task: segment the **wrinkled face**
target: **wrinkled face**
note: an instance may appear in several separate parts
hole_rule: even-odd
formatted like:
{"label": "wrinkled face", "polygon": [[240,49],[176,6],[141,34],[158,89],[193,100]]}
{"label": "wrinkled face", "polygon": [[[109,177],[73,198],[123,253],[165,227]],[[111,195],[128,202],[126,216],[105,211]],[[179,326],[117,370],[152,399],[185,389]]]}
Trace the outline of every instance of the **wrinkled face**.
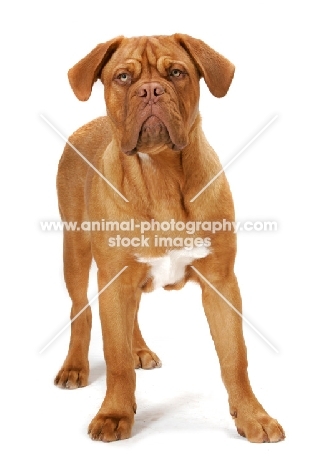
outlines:
{"label": "wrinkled face", "polygon": [[167,147],[179,151],[187,145],[189,131],[198,113],[199,87],[199,75],[188,53],[172,38],[157,36],[125,39],[105,66],[102,72],[101,78],[104,84],[107,112],[118,134],[122,151],[129,155],[134,154],[138,151],[149,153],[156,153]]}

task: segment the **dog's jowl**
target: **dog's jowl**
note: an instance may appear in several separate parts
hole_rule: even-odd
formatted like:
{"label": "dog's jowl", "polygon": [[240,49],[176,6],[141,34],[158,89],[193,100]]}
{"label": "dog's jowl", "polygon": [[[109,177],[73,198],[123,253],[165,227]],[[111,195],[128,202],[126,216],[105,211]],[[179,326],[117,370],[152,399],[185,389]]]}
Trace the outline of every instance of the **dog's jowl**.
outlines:
{"label": "dog's jowl", "polygon": [[[130,437],[136,411],[135,390],[135,368],[151,369],[162,366],[159,358],[146,344],[139,329],[138,312],[141,294],[159,287],[178,290],[188,281],[198,282],[201,288],[203,305],[220,363],[222,378],[228,393],[230,411],[239,433],[252,442],[277,442],[285,438],[282,426],[267,414],[254,395],[248,378],[246,349],[242,332],[242,318],[228,305],[229,301],[238,311],[242,310],[239,288],[233,271],[236,252],[236,233],[232,230],[206,231],[207,222],[234,222],[233,202],[226,178],[223,172],[197,197],[198,192],[222,169],[219,160],[203,134],[199,112],[199,80],[203,78],[213,96],[224,97],[229,88],[234,74],[233,64],[200,40],[182,34],[131,38],[118,37],[96,47],[69,71],[69,81],[77,99],[88,100],[95,80],[100,79],[104,85],[107,116],[98,118],[79,129],[69,138],[72,145],[89,160],[90,166],[67,144],[59,165],[57,181],[60,212],[63,221],[75,221],[80,228],[75,231],[64,231],[64,277],[72,301],[71,318],[71,336],[68,354],[54,381],[58,386],[71,389],[87,385],[89,372],[88,353],[91,325],[91,311],[87,297],[88,276],[92,258],[97,263],[100,313],[107,373],[107,391],[102,405],[89,426],[89,434],[94,440],[113,441]],[[221,295],[211,289],[211,282]]]}

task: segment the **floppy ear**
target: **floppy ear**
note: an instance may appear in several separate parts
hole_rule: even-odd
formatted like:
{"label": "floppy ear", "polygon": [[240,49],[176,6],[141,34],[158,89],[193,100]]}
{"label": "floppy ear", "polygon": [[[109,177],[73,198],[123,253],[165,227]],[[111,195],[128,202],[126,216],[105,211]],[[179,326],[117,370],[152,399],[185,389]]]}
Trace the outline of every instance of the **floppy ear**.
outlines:
{"label": "floppy ear", "polygon": [[208,46],[203,41],[184,34],[175,34],[174,37],[178,42],[187,52],[191,57],[195,63],[201,77],[203,77],[210,91],[214,96],[219,97],[225,96],[229,88],[234,75],[235,67],[231,62]]}
{"label": "floppy ear", "polygon": [[93,84],[99,77],[104,66],[119,46],[124,37],[120,36],[105,43],[99,44],[85,57],[70,69],[68,73],[69,82],[77,98],[82,101],[86,101],[90,96]]}

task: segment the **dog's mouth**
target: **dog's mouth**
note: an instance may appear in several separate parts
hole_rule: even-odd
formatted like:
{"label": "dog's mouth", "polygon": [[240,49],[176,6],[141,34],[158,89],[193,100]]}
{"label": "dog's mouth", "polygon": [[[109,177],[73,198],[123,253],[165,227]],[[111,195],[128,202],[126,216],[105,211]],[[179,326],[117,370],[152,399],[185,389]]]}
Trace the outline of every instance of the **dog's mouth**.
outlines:
{"label": "dog's mouth", "polygon": [[[179,145],[174,143],[171,138],[169,130],[165,124],[158,116],[154,115],[150,115],[143,123],[139,131],[136,143],[134,147],[130,149],[125,147],[121,149],[128,155],[133,155],[140,151],[146,153],[155,151],[155,149],[166,146],[176,151],[180,151],[185,145]],[[132,147],[134,142],[132,142]]]}

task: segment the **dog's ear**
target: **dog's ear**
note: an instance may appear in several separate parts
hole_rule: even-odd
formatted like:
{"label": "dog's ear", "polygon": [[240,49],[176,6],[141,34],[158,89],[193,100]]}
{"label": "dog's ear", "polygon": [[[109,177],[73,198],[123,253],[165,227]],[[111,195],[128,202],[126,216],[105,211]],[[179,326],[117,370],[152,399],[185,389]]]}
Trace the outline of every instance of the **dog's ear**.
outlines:
{"label": "dog's ear", "polygon": [[85,101],[89,99],[94,82],[98,79],[104,66],[108,61],[119,46],[124,37],[120,36],[105,43],[99,44],[85,57],[70,69],[68,73],[69,82],[77,98],[82,101]]}
{"label": "dog's ear", "polygon": [[201,77],[203,77],[210,91],[214,96],[219,97],[225,96],[229,88],[233,78],[235,69],[234,65],[231,62],[211,48],[202,41],[187,35],[181,34],[175,34],[174,37],[178,42],[187,52],[191,57],[195,63]]}

